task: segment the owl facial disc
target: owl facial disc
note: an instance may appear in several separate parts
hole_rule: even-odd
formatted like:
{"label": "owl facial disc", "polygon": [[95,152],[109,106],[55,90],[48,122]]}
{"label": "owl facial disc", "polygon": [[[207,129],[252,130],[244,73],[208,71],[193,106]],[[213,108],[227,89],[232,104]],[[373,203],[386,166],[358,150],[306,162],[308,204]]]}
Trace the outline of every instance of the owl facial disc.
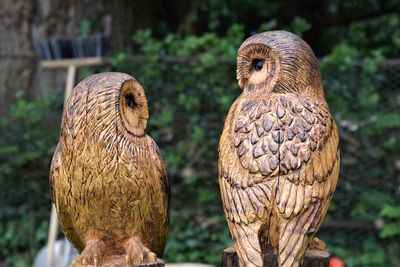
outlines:
{"label": "owl facial disc", "polygon": [[143,87],[135,80],[128,80],[123,83],[120,91],[119,102],[119,107],[121,116],[123,123],[127,130],[127,131],[136,136],[140,136],[144,135],[144,131],[147,125],[147,120],[149,116],[147,102],[144,91]]}
{"label": "owl facial disc", "polygon": [[322,96],[324,95],[319,68],[318,61],[313,52],[306,42],[294,34],[284,31],[271,31],[254,35],[246,39],[239,48],[237,59],[237,78],[240,88],[246,91],[256,91],[260,93],[283,93],[288,92],[312,95],[316,93]]}
{"label": "owl facial disc", "polygon": [[240,88],[245,89],[251,90],[257,88],[263,88],[267,90],[271,90],[275,83],[278,76],[278,59],[275,53],[266,45],[262,43],[254,43],[250,44],[239,51],[238,58],[238,62],[237,75],[239,86]]}

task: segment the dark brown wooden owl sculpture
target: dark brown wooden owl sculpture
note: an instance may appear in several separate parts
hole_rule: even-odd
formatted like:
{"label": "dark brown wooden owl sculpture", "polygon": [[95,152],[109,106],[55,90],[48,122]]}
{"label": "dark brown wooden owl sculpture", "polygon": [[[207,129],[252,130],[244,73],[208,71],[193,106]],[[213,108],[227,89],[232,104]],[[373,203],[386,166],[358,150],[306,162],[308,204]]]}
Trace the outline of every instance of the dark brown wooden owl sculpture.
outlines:
{"label": "dark brown wooden owl sculpture", "polygon": [[279,266],[299,266],[307,247],[324,247],[323,242],[314,237],[322,222],[326,213],[338,180],[340,162],[338,129],[329,111],[326,103],[317,60],[310,47],[301,39],[295,35],[285,31],[263,32],[247,39],[239,48],[237,60],[237,77],[239,86],[244,90],[231,107],[227,116],[219,147],[219,180],[224,210],[241,266],[263,266],[263,253],[266,248],[273,248],[277,257]]}
{"label": "dark brown wooden owl sculpture", "polygon": [[91,76],[79,83],[72,92],[66,103],[63,114],[60,140],[53,157],[50,176],[50,181],[53,201],[56,205],[59,220],[65,234],[72,243],[79,250],[80,255],[75,262],[75,266],[88,265],[100,266],[108,256],[120,256],[124,264],[154,262],[163,255],[168,225],[168,184],[165,167],[158,148],[152,138],[145,134],[148,116],[148,108],[144,89],[133,77],[122,73],[104,73]]}

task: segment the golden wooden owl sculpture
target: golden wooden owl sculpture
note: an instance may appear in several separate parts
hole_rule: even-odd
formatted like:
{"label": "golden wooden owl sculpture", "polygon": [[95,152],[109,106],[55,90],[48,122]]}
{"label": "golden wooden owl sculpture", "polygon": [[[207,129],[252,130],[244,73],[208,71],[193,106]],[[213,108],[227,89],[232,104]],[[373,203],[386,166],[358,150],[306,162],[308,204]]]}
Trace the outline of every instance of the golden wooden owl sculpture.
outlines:
{"label": "golden wooden owl sculpture", "polygon": [[93,75],[79,83],[72,92],[66,103],[63,115],[60,140],[53,157],[50,176],[50,181],[53,201],[56,205],[59,220],[65,234],[80,253],[74,265],[101,265],[108,256],[119,255],[124,264],[154,262],[163,255],[168,225],[168,207],[169,189],[165,167],[158,148],[152,138],[145,134],[148,116],[148,108],[144,89],[133,77],[122,73],[104,73]]}
{"label": "golden wooden owl sculpture", "polygon": [[317,60],[310,47],[301,39],[295,35],[285,31],[272,31],[255,35],[245,40],[238,51],[237,64],[237,77],[239,86],[244,90],[231,107],[227,116],[219,147],[219,181],[224,210],[241,266],[263,266],[263,251],[269,247],[273,248],[278,259],[278,266],[299,266],[307,247],[324,247],[323,242],[314,237],[322,222],[338,180],[340,162],[338,129],[329,111],[326,103]]}

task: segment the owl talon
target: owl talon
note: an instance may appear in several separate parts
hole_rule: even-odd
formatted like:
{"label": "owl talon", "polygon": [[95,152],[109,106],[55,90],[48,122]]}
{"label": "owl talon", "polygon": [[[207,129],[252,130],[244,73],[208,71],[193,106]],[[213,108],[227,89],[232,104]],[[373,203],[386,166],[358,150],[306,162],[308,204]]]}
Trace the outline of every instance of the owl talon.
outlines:
{"label": "owl talon", "polygon": [[311,249],[322,250],[326,250],[326,246],[325,242],[320,239],[316,237],[314,237],[311,241],[309,247]]}
{"label": "owl talon", "polygon": [[146,253],[145,256],[145,261],[148,262],[157,262],[157,258],[156,254],[150,251],[151,252]]}
{"label": "owl talon", "polygon": [[135,238],[130,238],[132,239],[129,239],[126,245],[126,255],[125,257],[127,266],[128,265],[133,264],[137,264],[155,262],[157,261],[157,257],[156,254],[151,251],[145,246],[142,243],[139,239]]}
{"label": "owl talon", "polygon": [[74,267],[78,267],[90,265],[94,265],[95,267],[99,266],[100,261],[100,257],[102,249],[102,242],[98,240],[89,242],[85,248],[81,253],[79,257],[73,262],[72,266]]}

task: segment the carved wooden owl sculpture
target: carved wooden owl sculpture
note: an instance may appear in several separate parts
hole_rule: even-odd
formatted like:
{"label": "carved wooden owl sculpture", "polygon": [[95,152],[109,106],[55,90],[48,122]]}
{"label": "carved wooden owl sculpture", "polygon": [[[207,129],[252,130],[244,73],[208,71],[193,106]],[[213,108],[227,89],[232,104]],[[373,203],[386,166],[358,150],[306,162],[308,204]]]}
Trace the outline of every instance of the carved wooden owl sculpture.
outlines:
{"label": "carved wooden owl sculpture", "polygon": [[329,111],[326,103],[317,60],[310,47],[301,39],[295,35],[285,31],[263,32],[247,39],[239,48],[237,60],[237,77],[239,86],[244,90],[231,107],[227,116],[219,147],[219,180],[224,210],[241,266],[263,266],[262,252],[271,245],[277,255],[279,266],[299,266],[307,247],[324,247],[323,242],[313,237],[322,223],[338,180],[340,162],[338,129]]}
{"label": "carved wooden owl sculpture", "polygon": [[112,255],[120,255],[125,264],[153,262],[163,255],[168,225],[168,207],[169,189],[165,167],[158,148],[152,138],[145,134],[148,116],[148,108],[144,89],[133,77],[122,73],[103,73],[93,75],[79,83],[72,92],[66,103],[62,121],[60,140],[53,157],[50,176],[52,198],[56,205],[59,220],[65,234],[80,253],[75,265],[102,264],[102,259]]}

